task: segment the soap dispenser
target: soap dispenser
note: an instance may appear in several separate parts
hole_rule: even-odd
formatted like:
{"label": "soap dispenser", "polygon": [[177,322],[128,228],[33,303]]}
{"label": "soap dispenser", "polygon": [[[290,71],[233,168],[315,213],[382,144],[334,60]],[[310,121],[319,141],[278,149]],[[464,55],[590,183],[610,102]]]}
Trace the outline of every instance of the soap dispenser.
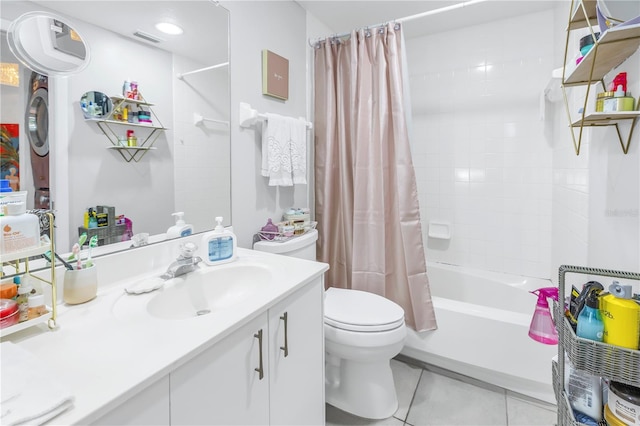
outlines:
{"label": "soap dispenser", "polygon": [[171,215],[175,217],[175,225],[171,226],[167,231],[166,236],[167,239],[171,239],[188,236],[193,233],[193,226],[189,224],[186,224],[184,220],[183,221],[184,212],[176,212]]}
{"label": "soap dispenser", "polygon": [[217,224],[214,230],[206,234],[202,238],[201,249],[203,252],[201,256],[207,265],[214,265],[226,263],[234,261],[237,255],[237,240],[235,234],[229,230],[225,229],[222,225],[223,217],[215,217]]}

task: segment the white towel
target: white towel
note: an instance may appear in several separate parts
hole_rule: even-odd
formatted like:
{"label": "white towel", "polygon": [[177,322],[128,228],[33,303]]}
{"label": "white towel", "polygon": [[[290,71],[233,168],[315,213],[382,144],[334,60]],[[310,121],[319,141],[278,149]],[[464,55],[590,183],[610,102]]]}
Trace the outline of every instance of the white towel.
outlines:
{"label": "white towel", "polygon": [[306,121],[282,116],[275,114],[267,113],[263,124],[262,139],[262,157],[261,172],[262,176],[269,177],[269,186],[291,186],[295,184],[306,184],[307,162],[306,156],[307,132]]}
{"label": "white towel", "polygon": [[1,386],[2,391],[0,405],[0,425],[18,425],[22,424],[37,425],[43,424],[73,406],[74,397],[55,380],[38,359],[33,354],[10,341],[0,343],[0,353],[2,377]]}
{"label": "white towel", "polygon": [[290,141],[290,121],[288,117],[284,117],[276,114],[266,113],[267,119],[263,124],[262,141],[262,175],[269,178],[269,186],[293,186]]}
{"label": "white towel", "polygon": [[306,184],[307,160],[306,148],[307,142],[307,129],[306,120],[290,118],[290,144],[291,152],[292,174],[294,184]]}

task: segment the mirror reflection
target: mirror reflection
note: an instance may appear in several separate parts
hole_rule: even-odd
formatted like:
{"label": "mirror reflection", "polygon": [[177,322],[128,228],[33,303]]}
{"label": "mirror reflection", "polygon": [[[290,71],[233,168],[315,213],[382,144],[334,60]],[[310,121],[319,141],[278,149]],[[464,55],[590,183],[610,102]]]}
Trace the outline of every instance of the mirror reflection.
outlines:
{"label": "mirror reflection", "polygon": [[112,111],[113,107],[111,99],[104,93],[95,91],[91,91],[83,94],[80,100],[80,105],[85,118],[90,118],[105,117]]}
{"label": "mirror reflection", "polygon": [[79,33],[60,17],[54,14],[40,11],[26,13],[11,22],[8,32],[8,41],[9,47],[18,60],[31,69],[45,75],[62,75],[78,72],[85,68],[89,62],[89,51]]}
{"label": "mirror reflection", "polygon": [[[28,209],[35,206],[39,175],[48,175],[51,204],[56,216],[56,252],[68,252],[84,226],[84,217],[89,208],[111,209],[116,220],[126,220],[132,226],[127,235],[149,233],[149,241],[161,241],[174,222],[172,213],[184,211],[184,220],[193,226],[195,232],[210,230],[215,226],[214,217],[223,216],[225,226],[230,224],[230,136],[228,124],[230,113],[228,38],[228,11],[208,0],[190,1],[128,1],[126,14],[109,1],[17,1],[4,2],[0,12],[2,19],[2,62],[18,68],[18,84],[0,84],[3,121],[16,133],[13,141],[18,145],[20,190],[28,191]],[[80,34],[92,57],[85,68],[72,75],[40,75],[48,84],[38,86],[48,94],[47,113],[37,119],[42,123],[48,120],[47,152],[42,156],[32,151],[29,145],[27,112],[33,91],[30,81],[34,69],[23,66],[8,48],[8,29],[3,25],[31,12],[54,14]],[[123,83],[137,81],[140,98],[129,110],[149,112],[149,121],[107,123],[86,116],[89,111],[102,114],[115,106],[123,96]],[[182,35],[162,34],[156,28],[156,24],[165,20],[180,25],[184,30]],[[131,132],[138,137],[135,146],[113,146],[111,139],[118,140]],[[132,242],[113,237],[114,249],[131,246]],[[195,123],[196,116],[218,120]],[[131,161],[134,152],[148,150]],[[2,177],[10,171],[2,169]]]}

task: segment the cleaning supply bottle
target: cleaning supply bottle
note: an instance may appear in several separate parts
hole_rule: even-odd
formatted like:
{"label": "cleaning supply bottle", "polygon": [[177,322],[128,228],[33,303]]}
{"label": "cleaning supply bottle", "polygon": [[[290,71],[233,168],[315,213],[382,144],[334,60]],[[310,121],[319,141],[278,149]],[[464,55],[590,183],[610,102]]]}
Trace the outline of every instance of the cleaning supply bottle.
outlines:
{"label": "cleaning supply bottle", "polygon": [[172,239],[180,237],[184,237],[193,234],[193,226],[189,224],[186,224],[184,220],[183,221],[184,212],[176,212],[171,215],[175,217],[175,224],[168,229],[166,235],[166,239]]}
{"label": "cleaning supply bottle", "polygon": [[620,285],[618,281],[614,281],[609,287],[609,293],[601,296],[600,310],[604,326],[604,336],[603,341],[606,343],[635,350],[639,349],[640,329],[640,305],[636,301],[632,299],[632,287],[628,286]]}
{"label": "cleaning supply bottle", "polygon": [[595,289],[589,293],[584,306],[579,315],[577,321],[577,328],[576,332],[577,336],[583,338],[601,342],[603,341],[604,325],[599,309],[598,296],[600,290]]}
{"label": "cleaning supply bottle", "polygon": [[533,317],[530,325],[529,336],[536,341],[546,344],[554,345],[558,343],[558,335],[548,303],[546,298],[551,298],[557,301],[559,291],[557,287],[549,287],[545,288],[540,288],[530,292],[536,294],[538,298]]}
{"label": "cleaning supply bottle", "polygon": [[235,234],[229,230],[225,229],[222,225],[223,217],[216,217],[217,225],[213,231],[205,234],[202,238],[202,243],[200,247],[203,252],[201,256],[207,265],[215,265],[235,261],[237,254],[237,240]]}

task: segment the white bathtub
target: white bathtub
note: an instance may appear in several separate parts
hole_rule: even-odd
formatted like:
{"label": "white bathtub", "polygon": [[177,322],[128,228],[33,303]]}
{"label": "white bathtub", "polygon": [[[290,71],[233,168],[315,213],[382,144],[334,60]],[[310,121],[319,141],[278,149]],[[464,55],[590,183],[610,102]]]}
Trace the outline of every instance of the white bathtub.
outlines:
{"label": "white bathtub", "polygon": [[418,333],[413,330],[409,331],[402,355],[502,387],[506,389],[554,404],[555,400],[551,382],[551,358],[557,354],[557,346],[538,343],[528,336],[528,330],[537,299],[529,290],[552,286],[551,282],[547,280],[483,271],[437,263],[428,262],[427,268],[438,325],[438,330]]}

